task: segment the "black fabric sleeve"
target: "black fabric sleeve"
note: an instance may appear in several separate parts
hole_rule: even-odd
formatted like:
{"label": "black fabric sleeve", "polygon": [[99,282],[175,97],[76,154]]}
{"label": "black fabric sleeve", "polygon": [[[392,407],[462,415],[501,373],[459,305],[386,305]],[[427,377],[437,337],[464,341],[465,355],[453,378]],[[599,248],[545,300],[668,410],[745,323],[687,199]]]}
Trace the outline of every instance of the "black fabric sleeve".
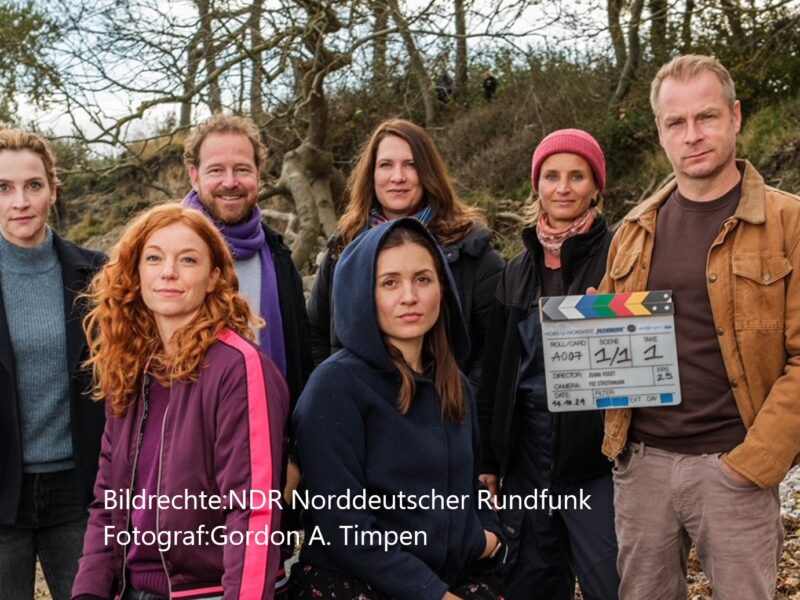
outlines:
{"label": "black fabric sleeve", "polygon": [[495,393],[498,386],[498,376],[503,353],[503,345],[508,319],[504,296],[504,287],[505,271],[501,271],[499,275],[495,293],[485,320],[486,324],[481,369],[481,377],[476,396],[476,405],[481,444],[481,454],[480,473],[489,473],[498,474],[500,470],[499,462],[492,449],[491,436],[495,404]]}
{"label": "black fabric sleeve", "polygon": [[330,338],[331,326],[331,303],[333,266],[334,260],[331,256],[331,252],[329,249],[324,255],[322,263],[315,279],[307,307],[310,332],[310,347],[314,366],[317,366],[331,355],[331,342]]}
{"label": "black fabric sleeve", "polygon": [[487,326],[492,309],[495,293],[504,268],[504,261],[501,255],[493,248],[489,248],[477,262],[474,283],[472,315],[470,321],[470,337],[472,361],[467,376],[474,391],[479,388],[482,375],[482,359],[487,333]]}

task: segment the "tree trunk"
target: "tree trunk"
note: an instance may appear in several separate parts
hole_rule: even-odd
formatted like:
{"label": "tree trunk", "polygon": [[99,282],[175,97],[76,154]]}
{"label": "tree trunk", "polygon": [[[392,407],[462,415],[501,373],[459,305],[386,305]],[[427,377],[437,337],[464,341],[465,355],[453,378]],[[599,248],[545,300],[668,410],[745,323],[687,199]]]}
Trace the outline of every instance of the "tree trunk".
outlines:
{"label": "tree trunk", "polygon": [[[388,78],[386,57],[387,55],[387,37],[385,34],[377,37],[373,40],[372,73],[372,87],[373,91],[381,91],[386,84]],[[389,17],[389,6],[384,2],[375,2],[373,5],[373,12],[375,20],[373,31],[378,32],[388,29]]]}
{"label": "tree trunk", "polygon": [[612,114],[622,117],[621,110],[623,102],[631,90],[632,84],[636,76],[640,59],[640,51],[639,29],[644,0],[634,0],[631,6],[631,13],[628,33],[627,56],[624,67],[620,76],[617,87],[610,103]]}
{"label": "tree trunk", "polygon": [[456,46],[455,69],[455,78],[454,95],[456,100],[462,104],[466,104],[468,96],[468,75],[466,27],[466,16],[464,0],[454,0],[455,13]]}
{"label": "tree trunk", "polygon": [[694,0],[686,0],[685,9],[682,20],[681,35],[681,53],[685,54],[689,53],[692,47],[692,19],[695,6]]}
{"label": "tree trunk", "polygon": [[248,27],[250,34],[251,57],[250,59],[251,67],[250,98],[250,109],[252,118],[259,127],[263,126],[265,119],[263,103],[263,77],[261,53],[255,49],[263,43],[260,27],[263,10],[263,0],[253,0],[250,12]]}
{"label": "tree trunk", "polygon": [[305,173],[303,157],[303,144],[296,149],[284,154],[280,179],[280,185],[288,189],[292,197],[298,218],[298,235],[292,246],[292,260],[299,269],[305,266],[313,252],[317,248],[320,222],[311,186]]}
{"label": "tree trunk", "polygon": [[298,218],[298,234],[292,244],[292,259],[299,268],[303,269],[319,246],[318,240],[321,232],[328,238],[335,232],[338,222],[335,210],[335,202],[333,181],[338,181],[332,154],[325,150],[328,128],[328,107],[324,87],[325,78],[328,74],[349,64],[350,56],[329,52],[324,45],[324,34],[337,32],[341,28],[334,15],[315,2],[304,3],[313,24],[304,34],[303,43],[314,56],[308,61],[294,61],[295,83],[295,92],[309,123],[305,138],[298,147],[284,155],[281,177],[277,185],[288,190],[294,202]]}
{"label": "tree trunk", "polygon": [[393,18],[398,27],[410,60],[410,68],[417,82],[425,110],[425,125],[430,126],[435,123],[436,115],[436,109],[429,76],[420,52],[415,43],[407,22],[401,12],[397,0],[388,0]]}
{"label": "tree trunk", "polygon": [[205,62],[206,74],[210,79],[209,88],[208,105],[212,112],[217,112],[222,110],[221,90],[217,77],[212,77],[217,70],[216,61],[216,51],[214,46],[213,31],[213,22],[211,12],[210,0],[195,0],[200,19],[200,37],[202,45],[202,55]]}
{"label": "tree trunk", "polygon": [[620,22],[623,0],[607,0],[608,25],[614,51],[617,70],[621,73],[627,60],[627,54],[625,44],[624,33]]}
{"label": "tree trunk", "polygon": [[669,55],[667,35],[668,5],[666,0],[649,0],[649,9],[651,21],[650,31],[651,47],[656,63],[660,65],[666,63]]}
{"label": "tree trunk", "polygon": [[320,149],[324,147],[327,139],[328,121],[328,108],[324,90],[324,74],[315,71],[309,70],[306,75],[308,79],[307,96],[308,102],[307,106],[308,122],[308,128],[306,138],[307,142]]}
{"label": "tree trunk", "polygon": [[720,0],[720,4],[728,22],[730,31],[734,39],[734,43],[739,44],[745,44],[746,38],[741,19],[741,13],[742,9],[739,5],[738,0]]}
{"label": "tree trunk", "polygon": [[182,129],[188,129],[191,125],[194,88],[200,61],[200,56],[198,48],[199,35],[195,34],[191,39],[187,45],[186,54],[187,63],[186,74],[184,78],[183,91],[185,98],[181,105],[180,111],[179,126]]}

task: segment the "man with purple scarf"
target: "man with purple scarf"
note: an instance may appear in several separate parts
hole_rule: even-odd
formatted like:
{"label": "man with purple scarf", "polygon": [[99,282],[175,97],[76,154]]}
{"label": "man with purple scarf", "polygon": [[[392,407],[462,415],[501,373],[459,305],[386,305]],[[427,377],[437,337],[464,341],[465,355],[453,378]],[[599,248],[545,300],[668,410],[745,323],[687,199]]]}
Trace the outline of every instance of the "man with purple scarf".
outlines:
{"label": "man with purple scarf", "polygon": [[291,260],[291,254],[278,233],[262,222],[260,209],[257,203],[260,169],[265,160],[266,150],[260,139],[257,126],[250,119],[218,113],[198,126],[184,144],[184,158],[193,188],[184,200],[184,204],[204,212],[216,225],[225,238],[233,254],[241,292],[254,312],[266,321],[266,326],[259,333],[259,344],[264,352],[272,358],[287,380],[292,406],[297,399],[312,368],[307,317],[300,275]]}
{"label": "man with purple scarf", "polygon": [[[272,359],[287,380],[292,410],[313,368],[309,329],[301,278],[279,233],[262,222],[260,209],[257,203],[260,169],[266,158],[266,149],[261,141],[256,124],[247,118],[217,113],[198,126],[184,144],[184,159],[193,187],[184,200],[184,204],[201,211],[217,226],[231,249],[242,295],[246,298],[252,311],[264,319],[267,325],[259,331],[259,346]],[[284,509],[282,529],[286,530],[299,528],[296,515]],[[284,593],[286,580],[280,573],[275,595]],[[290,557],[293,549],[287,545],[284,558]]]}

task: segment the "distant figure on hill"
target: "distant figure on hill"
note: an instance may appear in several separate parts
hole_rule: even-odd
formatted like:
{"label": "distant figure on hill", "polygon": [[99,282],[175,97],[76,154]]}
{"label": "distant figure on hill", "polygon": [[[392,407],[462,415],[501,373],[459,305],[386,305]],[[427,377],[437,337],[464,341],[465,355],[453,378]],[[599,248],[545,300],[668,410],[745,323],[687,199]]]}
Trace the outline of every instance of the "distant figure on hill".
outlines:
{"label": "distant figure on hill", "polygon": [[483,86],[484,97],[487,102],[491,102],[496,91],[498,85],[498,81],[495,75],[491,71],[487,71],[484,73]]}
{"label": "distant figure on hill", "polygon": [[436,84],[436,93],[438,101],[443,104],[448,104],[452,97],[453,93],[453,81],[449,74],[445,71],[443,71],[438,78]]}

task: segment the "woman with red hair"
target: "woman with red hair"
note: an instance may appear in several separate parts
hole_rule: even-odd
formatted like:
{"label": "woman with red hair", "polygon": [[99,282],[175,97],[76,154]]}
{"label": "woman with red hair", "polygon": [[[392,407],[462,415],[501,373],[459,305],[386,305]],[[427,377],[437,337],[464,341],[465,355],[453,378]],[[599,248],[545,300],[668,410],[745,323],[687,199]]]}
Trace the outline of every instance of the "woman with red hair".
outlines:
{"label": "woman with red hair", "polygon": [[88,363],[94,371],[97,397],[106,399],[107,420],[84,548],[72,598],[112,598],[156,600],[160,598],[272,598],[280,546],[268,542],[279,525],[279,509],[271,503],[248,504],[251,489],[267,495],[281,486],[288,398],[286,384],[273,363],[252,344],[253,325],[260,325],[241,296],[230,253],[220,233],[200,212],[173,204],[150,209],[132,222],[113,251],[111,260],[93,280],[87,296],[93,307],[84,322],[91,353]]}

